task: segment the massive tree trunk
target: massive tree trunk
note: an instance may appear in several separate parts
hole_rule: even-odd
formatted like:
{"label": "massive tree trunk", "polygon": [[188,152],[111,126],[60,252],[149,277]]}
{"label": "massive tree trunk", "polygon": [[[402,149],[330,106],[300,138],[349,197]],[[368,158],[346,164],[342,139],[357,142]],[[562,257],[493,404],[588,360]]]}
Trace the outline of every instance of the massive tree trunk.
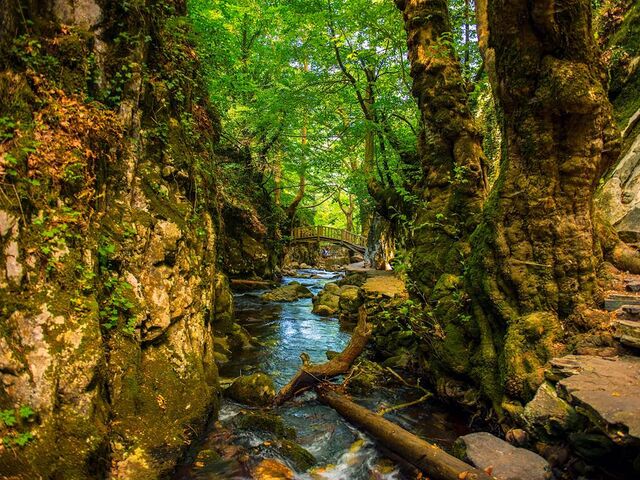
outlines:
{"label": "massive tree trunk", "polygon": [[601,175],[617,157],[619,138],[612,121],[612,109],[606,94],[607,77],[599,57],[591,26],[591,2],[587,0],[546,1],[510,0],[478,1],[482,52],[504,120],[504,148],[499,177],[485,209],[482,223],[472,237],[473,252],[468,270],[466,286],[474,299],[477,341],[472,364],[486,391],[496,402],[502,397],[503,387],[510,396],[528,398],[542,379],[543,366],[554,353],[564,329],[572,327],[585,307],[594,306],[599,295],[595,272],[602,255],[595,234],[593,195]]}
{"label": "massive tree trunk", "polygon": [[411,262],[412,275],[427,298],[443,273],[461,274],[463,260],[469,247],[463,242],[477,225],[486,188],[484,159],[481,146],[481,137],[467,105],[468,97],[459,62],[448,39],[451,27],[446,0],[397,0],[396,4],[403,13],[407,35],[413,90],[421,112],[422,130],[420,134],[418,148],[424,174],[422,184],[417,186],[421,203],[417,206]]}

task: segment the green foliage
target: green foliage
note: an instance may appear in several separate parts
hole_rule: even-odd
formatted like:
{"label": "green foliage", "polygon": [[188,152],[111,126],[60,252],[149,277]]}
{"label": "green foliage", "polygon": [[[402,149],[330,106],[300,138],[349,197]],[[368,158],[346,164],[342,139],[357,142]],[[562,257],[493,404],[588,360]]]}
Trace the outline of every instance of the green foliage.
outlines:
{"label": "green foliage", "polygon": [[[126,281],[119,278],[118,274],[110,269],[114,266],[113,258],[117,252],[117,245],[104,236],[98,245],[98,262],[100,269],[104,294],[100,306],[99,314],[103,328],[108,331],[118,328],[124,333],[131,336],[135,335],[136,319],[136,304],[132,286]],[[93,279],[93,272],[89,272],[84,269],[79,270],[87,286]]]}
{"label": "green foliage", "polygon": [[0,421],[4,423],[4,425],[8,427],[12,427],[16,424],[17,420],[16,419],[15,412],[12,410],[4,410],[0,411]]}
{"label": "green foliage", "polygon": [[[346,217],[336,200],[339,193],[344,199],[352,195],[355,202],[354,217],[357,225],[362,210],[371,211],[371,200],[367,184],[372,174],[387,184],[405,185],[401,155],[414,149],[417,112],[410,91],[406,53],[406,39],[400,14],[391,1],[297,1],[277,3],[265,0],[243,0],[239,2],[192,0],[188,4],[190,19],[197,33],[196,42],[204,66],[212,102],[224,113],[225,141],[235,148],[247,146],[254,152],[251,168],[265,174],[265,189],[272,194],[276,191],[275,174],[281,177],[283,207],[288,206],[297,193],[300,174],[306,176],[307,186],[303,201],[296,214],[297,221],[346,227]],[[365,137],[373,132],[377,138],[374,171],[366,173],[363,165]],[[375,99],[375,121],[364,115],[356,91],[363,92],[373,86]],[[338,65],[336,47],[355,84],[350,82]],[[393,138],[386,138],[386,132],[394,132]]]}
{"label": "green foliage", "polygon": [[0,410],[0,433],[2,436],[2,443],[7,447],[24,447],[34,438],[33,434],[25,428],[35,419],[35,412],[29,405],[23,405],[15,409],[8,409]]}
{"label": "green foliage", "polygon": [[101,306],[100,315],[102,321],[102,325],[106,330],[110,330],[118,326],[121,318],[123,320],[122,327],[122,331],[127,334],[131,335],[135,335],[135,318],[134,314],[135,304],[131,299],[132,291],[132,286],[127,282],[115,277],[110,277],[105,280],[103,284],[108,293],[108,296]]}

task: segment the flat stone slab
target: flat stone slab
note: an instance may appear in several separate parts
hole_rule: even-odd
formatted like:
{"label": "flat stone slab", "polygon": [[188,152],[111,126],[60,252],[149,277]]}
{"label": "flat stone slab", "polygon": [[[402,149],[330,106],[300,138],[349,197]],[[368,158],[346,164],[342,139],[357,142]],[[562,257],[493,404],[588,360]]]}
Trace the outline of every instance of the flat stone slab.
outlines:
{"label": "flat stone slab", "polygon": [[614,311],[624,306],[631,305],[640,305],[640,295],[627,294],[623,294],[615,293],[616,294],[611,294],[606,297],[604,303],[605,309],[608,311]]}
{"label": "flat stone slab", "polygon": [[391,272],[380,272],[369,277],[361,287],[366,298],[381,296],[390,298],[405,297],[408,295],[404,281]]}
{"label": "flat stone slab", "polygon": [[556,387],[559,395],[584,414],[616,443],[640,443],[640,358],[628,356],[620,357],[606,357],[571,355],[551,360],[553,376],[559,379]]}
{"label": "flat stone slab", "polygon": [[486,432],[479,432],[460,437],[458,441],[463,443],[466,460],[478,468],[484,470],[491,469],[491,475],[499,480],[548,480],[552,477],[550,465],[543,457],[526,449],[516,447]]}
{"label": "flat stone slab", "polygon": [[613,322],[614,328],[614,337],[619,338],[625,337],[628,338],[634,338],[640,343],[640,322],[632,320],[618,319]]}

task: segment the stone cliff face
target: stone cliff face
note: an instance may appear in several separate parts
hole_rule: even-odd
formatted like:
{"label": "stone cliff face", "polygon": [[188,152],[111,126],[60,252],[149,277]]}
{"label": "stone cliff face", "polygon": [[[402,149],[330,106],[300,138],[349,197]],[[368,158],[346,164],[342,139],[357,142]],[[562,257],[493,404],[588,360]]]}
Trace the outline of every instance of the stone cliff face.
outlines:
{"label": "stone cliff face", "polygon": [[185,5],[181,0],[117,2],[82,0],[13,1],[1,0],[0,43],[0,381],[0,475],[4,478],[155,478],[172,469],[189,438],[202,429],[217,402],[216,349],[227,342],[220,332],[237,333],[232,321],[232,303],[227,281],[219,266],[219,207],[216,202],[216,168],[224,160],[214,152],[220,128],[200,81],[198,59],[184,19]]}
{"label": "stone cliff face", "polygon": [[626,13],[622,22],[611,27],[613,31],[608,38],[607,47],[611,65],[611,79],[610,94],[619,128],[623,133],[623,153],[618,164],[610,174],[602,188],[598,200],[599,207],[604,211],[607,218],[615,226],[623,240],[632,243],[640,243],[640,67],[640,4],[634,4]]}

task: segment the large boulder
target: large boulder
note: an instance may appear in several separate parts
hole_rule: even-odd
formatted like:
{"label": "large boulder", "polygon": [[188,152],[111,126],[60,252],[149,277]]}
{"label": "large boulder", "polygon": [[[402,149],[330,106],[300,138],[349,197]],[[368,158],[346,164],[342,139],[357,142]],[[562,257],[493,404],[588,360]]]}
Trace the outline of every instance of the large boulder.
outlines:
{"label": "large boulder", "polygon": [[615,357],[607,358],[584,355],[571,355],[551,360],[552,369],[549,375],[558,381],[556,388],[560,396],[573,406],[577,407],[591,422],[614,442],[620,444],[640,444],[640,375],[640,357]]}
{"label": "large boulder", "polygon": [[537,454],[523,448],[518,448],[486,432],[480,432],[462,436],[457,440],[455,448],[456,455],[478,468],[483,470],[491,468],[493,477],[499,480],[549,480],[552,476],[550,465],[544,458]]}
{"label": "large boulder", "polygon": [[333,283],[329,283],[325,287],[313,300],[313,313],[323,316],[330,316],[335,315],[339,311],[340,293],[340,287]]}
{"label": "large boulder", "polygon": [[240,403],[251,406],[266,406],[272,403],[276,393],[273,381],[269,376],[263,373],[256,373],[251,375],[238,377],[225,392],[228,397]]}
{"label": "large boulder", "polygon": [[264,294],[260,297],[265,301],[278,302],[292,302],[302,298],[312,298],[313,295],[309,289],[297,282],[291,282],[290,284],[279,287]]}
{"label": "large boulder", "polygon": [[362,305],[363,301],[359,287],[351,285],[346,285],[340,289],[340,297],[339,304],[340,310],[344,311],[348,313],[356,313],[361,305]]}
{"label": "large boulder", "polygon": [[580,418],[573,407],[564,400],[558,397],[556,390],[550,383],[546,382],[539,387],[534,398],[525,406],[523,415],[527,423],[535,430],[540,433],[552,436],[558,435],[576,428],[580,422]]}

